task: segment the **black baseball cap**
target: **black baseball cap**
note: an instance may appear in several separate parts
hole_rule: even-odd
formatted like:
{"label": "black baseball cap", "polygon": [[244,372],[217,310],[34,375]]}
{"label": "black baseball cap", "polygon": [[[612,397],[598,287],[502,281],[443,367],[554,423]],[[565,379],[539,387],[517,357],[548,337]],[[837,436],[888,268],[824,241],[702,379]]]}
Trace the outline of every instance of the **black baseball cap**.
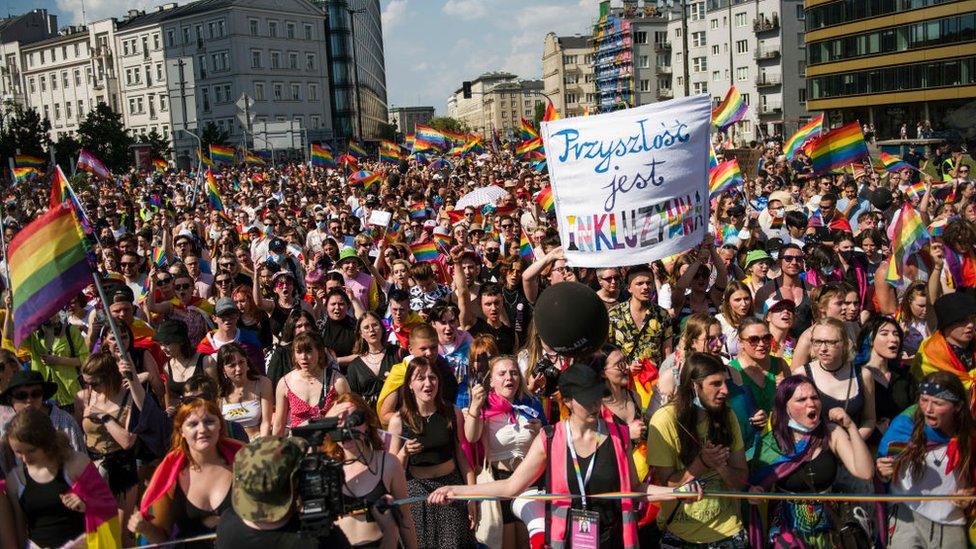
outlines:
{"label": "black baseball cap", "polygon": [[560,374],[558,385],[562,397],[574,400],[584,406],[589,406],[609,395],[609,391],[606,382],[591,364],[587,362],[574,362]]}

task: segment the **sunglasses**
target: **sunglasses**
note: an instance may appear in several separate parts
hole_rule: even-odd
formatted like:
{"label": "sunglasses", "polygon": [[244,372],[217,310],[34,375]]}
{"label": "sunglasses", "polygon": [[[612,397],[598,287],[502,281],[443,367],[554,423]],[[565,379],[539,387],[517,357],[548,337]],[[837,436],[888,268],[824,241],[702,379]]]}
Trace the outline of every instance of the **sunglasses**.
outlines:
{"label": "sunglasses", "polygon": [[796,255],[782,255],[781,258],[783,262],[788,263],[794,263],[794,262],[798,263],[804,261],[804,256]]}
{"label": "sunglasses", "polygon": [[172,277],[160,277],[162,278],[157,278],[157,284],[164,285],[166,285],[172,282]]}
{"label": "sunglasses", "polygon": [[134,262],[120,262],[120,266],[124,268],[127,267],[134,267],[138,264]]}
{"label": "sunglasses", "polygon": [[32,399],[36,399],[38,400],[43,399],[44,393],[43,389],[38,388],[30,391],[18,391],[11,394],[11,398],[16,401],[24,401]]}
{"label": "sunglasses", "polygon": [[501,224],[500,227],[504,229],[511,228],[515,225],[511,224]]}
{"label": "sunglasses", "polygon": [[174,286],[175,290],[180,291],[190,289],[193,285],[188,283],[186,284],[178,284]]}
{"label": "sunglasses", "polygon": [[600,279],[602,280],[609,283],[610,282],[617,282],[622,278],[619,276],[611,276],[607,277],[604,277]]}
{"label": "sunglasses", "polygon": [[223,279],[219,279],[215,280],[215,284],[221,286],[228,285],[231,283],[231,279],[227,278]]}
{"label": "sunglasses", "polygon": [[232,269],[237,265],[233,262],[223,262],[218,264],[219,267],[224,269],[228,269],[228,270]]}
{"label": "sunglasses", "polygon": [[768,345],[772,343],[773,339],[774,339],[772,334],[766,334],[762,336],[750,336],[742,339],[752,346],[757,346],[760,342]]}

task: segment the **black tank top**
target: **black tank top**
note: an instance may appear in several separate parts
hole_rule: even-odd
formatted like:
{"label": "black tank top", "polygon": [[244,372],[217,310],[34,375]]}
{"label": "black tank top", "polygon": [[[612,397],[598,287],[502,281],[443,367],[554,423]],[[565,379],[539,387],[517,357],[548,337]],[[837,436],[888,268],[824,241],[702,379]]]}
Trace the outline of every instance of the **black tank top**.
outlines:
{"label": "black tank top", "polygon": [[[615,448],[611,439],[607,436],[592,455],[578,458],[581,474],[584,478],[591,460],[596,460],[589,481],[585,483],[585,494],[616,492],[620,490],[620,478],[617,465]],[[587,508],[598,513],[600,517],[600,548],[622,548],[622,512],[620,501],[616,500],[588,499]],[[571,453],[567,449],[566,456],[567,487],[570,493],[579,494],[579,483],[576,476]],[[582,509],[582,500],[577,498],[572,501],[571,508]],[[560,423],[555,428],[564,428]]]}
{"label": "black tank top", "polygon": [[[176,517],[175,524],[181,538],[193,537],[215,532],[216,527],[210,528],[203,522],[208,518],[221,516],[231,505],[231,493],[229,489],[219,506],[213,512],[200,509],[190,502],[178,481],[174,493],[173,503]],[[213,547],[213,541],[181,544],[183,548],[196,547]]]}
{"label": "black tank top", "polygon": [[178,382],[173,380],[173,376],[172,369],[168,361],[166,371],[168,377],[167,388],[167,392],[172,400],[179,401],[183,394],[185,385],[188,380],[203,373],[202,370],[203,366],[204,355],[199,354],[196,363],[192,372],[184,381]]}
{"label": "black tank top", "polygon": [[70,486],[64,477],[63,468],[58,470],[53,480],[46,483],[38,483],[33,479],[25,466],[23,470],[25,474],[25,484],[23,492],[18,499],[27,521],[28,538],[40,547],[58,547],[71,540],[76,538],[85,532],[84,514],[70,510],[62,502],[60,495],[69,491]]}
{"label": "black tank top", "polygon": [[[815,385],[820,396],[825,417],[832,408],[843,408],[852,421],[856,424],[860,424],[862,419],[864,403],[864,399],[862,383],[861,373],[860,367],[851,365],[851,375],[853,379],[848,379],[847,400],[837,399],[829,395],[825,394]],[[814,379],[811,368],[810,363],[804,366],[806,375],[812,380]]]}
{"label": "black tank top", "polygon": [[403,429],[403,436],[409,439],[415,438],[424,446],[422,451],[409,457],[409,466],[435,466],[450,460],[454,458],[455,445],[454,427],[448,424],[447,418],[438,411],[427,418],[422,433],[416,434],[408,425],[404,424]]}
{"label": "black tank top", "polygon": [[816,457],[809,461],[804,463],[790,475],[777,482],[778,487],[786,491],[794,493],[823,492],[829,489],[835,480],[838,467],[836,457],[825,445]]}

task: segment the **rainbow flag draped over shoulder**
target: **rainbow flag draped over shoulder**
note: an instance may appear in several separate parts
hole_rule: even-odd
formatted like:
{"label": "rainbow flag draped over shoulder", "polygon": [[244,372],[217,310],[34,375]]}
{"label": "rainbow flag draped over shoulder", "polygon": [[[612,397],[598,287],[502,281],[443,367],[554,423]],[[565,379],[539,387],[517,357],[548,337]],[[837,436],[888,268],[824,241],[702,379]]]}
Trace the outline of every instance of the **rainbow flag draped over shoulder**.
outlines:
{"label": "rainbow flag draped over shoulder", "polygon": [[108,180],[112,179],[110,170],[96,157],[85,149],[80,149],[76,168],[87,172],[97,177]]}
{"label": "rainbow flag draped over shoulder", "polygon": [[709,184],[710,198],[720,193],[743,183],[742,175],[737,160],[733,158],[718,164],[715,169],[711,170]]}
{"label": "rainbow flag draped over shoulder", "polygon": [[358,158],[364,158],[368,156],[367,152],[353,139],[349,139],[347,149],[348,153]]}
{"label": "rainbow flag draped over shoulder", "polygon": [[721,103],[712,111],[712,122],[720,131],[724,131],[725,129],[743,118],[746,112],[748,106],[742,96],[733,84],[729,89]]}
{"label": "rainbow flag draped over shoulder", "polygon": [[438,258],[440,253],[435,243],[431,241],[432,242],[427,242],[410,245],[410,250],[417,262],[436,261]]}
{"label": "rainbow flag draped over shoulder", "polygon": [[879,155],[879,158],[885,170],[889,172],[899,172],[907,169],[911,170],[913,167],[898,156],[889,154],[882,151]]}
{"label": "rainbow flag draped over shoulder", "polygon": [[212,170],[208,169],[206,175],[206,185],[208,201],[212,209],[219,211],[224,211],[224,206]]}
{"label": "rainbow flag draped over shoulder", "polygon": [[798,130],[784,145],[784,153],[788,160],[792,160],[796,152],[802,148],[810,140],[820,136],[823,124],[824,116],[821,114],[815,117],[798,129]]}
{"label": "rainbow flag draped over shoulder", "polygon": [[77,495],[85,504],[84,516],[86,544],[88,549],[117,549],[121,547],[121,526],[116,501],[107,483],[101,476],[93,463],[89,463],[81,474],[70,487],[69,492]]}
{"label": "rainbow flag draped over shoulder", "polygon": [[312,143],[311,148],[311,160],[312,166],[331,168],[335,168],[337,167],[331,151],[328,145],[320,145]]}
{"label": "rainbow flag draped over shoulder", "polygon": [[221,145],[211,144],[209,147],[211,160],[218,163],[225,163],[229,164],[235,161],[236,156],[233,148]]}
{"label": "rainbow flag draped over shoulder", "polygon": [[814,172],[819,174],[841,169],[870,155],[859,122],[856,121],[829,132],[808,143],[804,148],[810,158]]}
{"label": "rainbow flag draped over shoulder", "polygon": [[46,161],[44,159],[34,155],[26,154],[15,154],[14,158],[15,166],[18,167],[31,167],[39,169],[43,169],[46,165]]}
{"label": "rainbow flag draped over shoulder", "polygon": [[906,203],[897,214],[888,228],[888,236],[891,243],[892,252],[886,277],[887,281],[896,283],[901,282],[903,267],[910,257],[924,246],[930,236],[919,214],[910,204]]}
{"label": "rainbow flag draped over shoulder", "polygon": [[80,293],[92,281],[92,273],[85,236],[71,207],[63,203],[59,203],[36,219],[19,232],[10,243],[8,251],[8,261],[13,298],[14,322],[14,341],[17,346],[44,322]]}

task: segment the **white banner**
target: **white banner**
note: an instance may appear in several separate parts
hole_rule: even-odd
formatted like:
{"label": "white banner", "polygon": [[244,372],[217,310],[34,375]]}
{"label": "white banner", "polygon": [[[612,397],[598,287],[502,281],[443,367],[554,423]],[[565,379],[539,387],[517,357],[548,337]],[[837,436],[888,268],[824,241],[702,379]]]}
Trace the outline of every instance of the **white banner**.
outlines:
{"label": "white banner", "polygon": [[694,96],[593,116],[569,118],[542,123],[541,129],[552,186],[560,236],[569,266],[606,267],[645,264],[693,247],[702,241],[709,220],[708,152],[711,106],[709,95]]}

